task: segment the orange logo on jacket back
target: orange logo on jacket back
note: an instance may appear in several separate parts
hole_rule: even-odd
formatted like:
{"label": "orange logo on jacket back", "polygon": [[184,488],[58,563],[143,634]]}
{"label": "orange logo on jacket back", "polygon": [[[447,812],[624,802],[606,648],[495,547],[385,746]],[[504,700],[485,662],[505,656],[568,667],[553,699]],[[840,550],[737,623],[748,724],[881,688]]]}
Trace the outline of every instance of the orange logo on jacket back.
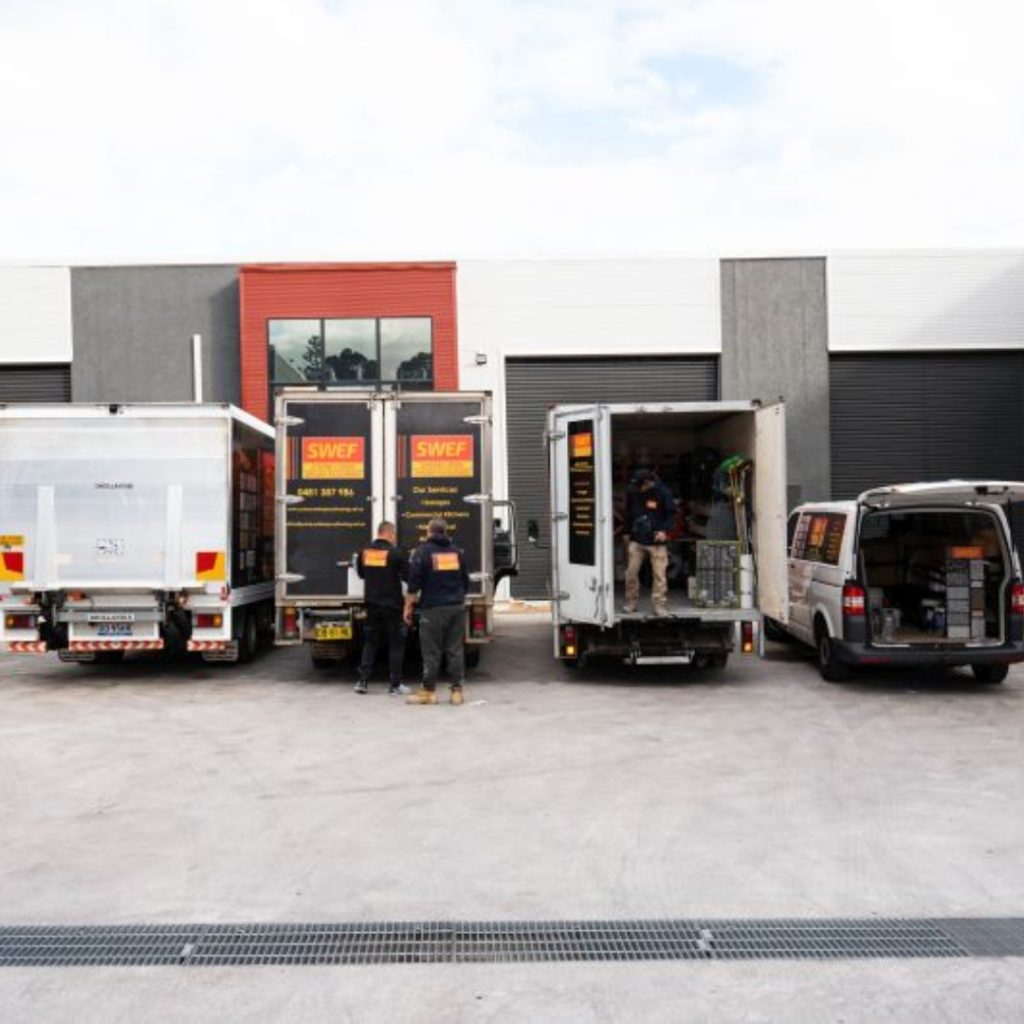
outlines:
{"label": "orange logo on jacket back", "polygon": [[388,551],[384,549],[368,548],[363,551],[363,563],[364,567],[387,567]]}
{"label": "orange logo on jacket back", "polygon": [[436,553],[432,556],[433,560],[433,568],[438,571],[458,571],[460,568],[460,562],[458,553],[454,552],[444,552],[442,553]]}

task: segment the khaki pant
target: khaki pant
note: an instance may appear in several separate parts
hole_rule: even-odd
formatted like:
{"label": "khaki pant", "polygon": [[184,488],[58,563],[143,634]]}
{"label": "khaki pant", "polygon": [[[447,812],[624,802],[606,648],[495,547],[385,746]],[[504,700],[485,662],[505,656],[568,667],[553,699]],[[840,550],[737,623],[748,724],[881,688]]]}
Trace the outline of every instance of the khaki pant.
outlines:
{"label": "khaki pant", "polygon": [[628,545],[628,561],[625,573],[625,598],[627,606],[637,606],[640,596],[640,586],[639,575],[647,555],[651,557],[652,575],[652,604],[655,609],[665,609],[667,605],[667,578],[668,556],[667,546],[663,544],[655,545],[643,545],[631,540]]}

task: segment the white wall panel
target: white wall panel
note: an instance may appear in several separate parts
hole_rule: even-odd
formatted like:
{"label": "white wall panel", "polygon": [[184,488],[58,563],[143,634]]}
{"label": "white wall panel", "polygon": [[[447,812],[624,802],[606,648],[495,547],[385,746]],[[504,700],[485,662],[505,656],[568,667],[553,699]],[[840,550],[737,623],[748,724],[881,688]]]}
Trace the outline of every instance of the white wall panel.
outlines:
{"label": "white wall panel", "polygon": [[829,349],[836,352],[1007,349],[1024,348],[1024,251],[1004,252],[929,252],[844,254],[827,258]]}
{"label": "white wall panel", "polygon": [[70,363],[72,359],[72,342],[70,272],[67,267],[0,267],[0,364]]}

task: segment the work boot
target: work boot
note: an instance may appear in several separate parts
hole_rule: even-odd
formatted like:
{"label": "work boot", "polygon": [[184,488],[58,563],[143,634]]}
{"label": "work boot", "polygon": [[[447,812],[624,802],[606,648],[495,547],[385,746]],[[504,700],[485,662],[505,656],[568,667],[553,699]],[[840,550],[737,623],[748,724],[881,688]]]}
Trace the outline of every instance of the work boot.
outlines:
{"label": "work boot", "polygon": [[354,686],[354,692],[361,695],[364,695],[368,693],[368,681],[365,679],[359,679]]}
{"label": "work boot", "polygon": [[664,618],[669,617],[669,612],[666,606],[662,605],[653,606],[653,615],[657,618]]}
{"label": "work boot", "polygon": [[388,691],[389,695],[395,696],[400,695],[408,695],[412,692],[409,687],[401,683],[391,684]]}
{"label": "work boot", "polygon": [[464,702],[464,698],[463,687],[460,685],[452,685],[450,693],[450,703],[454,706],[461,706]]}
{"label": "work boot", "polygon": [[406,703],[416,705],[432,705],[437,703],[437,696],[435,690],[431,690],[421,686],[416,692],[407,697]]}
{"label": "work boot", "polygon": [[621,610],[623,614],[633,614],[637,612],[638,606],[634,604],[627,604],[629,603],[623,605]]}

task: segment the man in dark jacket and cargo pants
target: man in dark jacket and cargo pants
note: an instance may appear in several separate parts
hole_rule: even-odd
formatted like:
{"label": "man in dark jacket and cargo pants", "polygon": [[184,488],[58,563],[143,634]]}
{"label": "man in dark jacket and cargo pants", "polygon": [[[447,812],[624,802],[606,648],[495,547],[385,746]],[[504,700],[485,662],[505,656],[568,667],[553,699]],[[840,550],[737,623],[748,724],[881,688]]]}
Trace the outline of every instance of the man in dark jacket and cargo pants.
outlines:
{"label": "man in dark jacket and cargo pants", "polygon": [[358,680],[355,686],[355,693],[366,694],[379,647],[383,643],[387,643],[390,685],[389,694],[402,695],[411,692],[401,681],[405,644],[402,582],[408,578],[408,560],[404,552],[395,546],[397,530],[392,522],[380,522],[375,540],[356,556],[356,572],[364,582],[364,597],[367,611],[364,629],[364,641]]}
{"label": "man in dark jacket and cargo pants", "polygon": [[464,553],[452,544],[445,520],[435,519],[428,524],[428,540],[414,552],[411,561],[408,588],[405,604],[405,622],[411,626],[414,606],[418,603],[420,608],[419,627],[423,666],[423,680],[421,688],[407,700],[413,704],[437,704],[436,687],[442,656],[446,657],[451,683],[451,704],[463,704],[464,660],[464,639],[466,622],[465,599],[469,584]]}

